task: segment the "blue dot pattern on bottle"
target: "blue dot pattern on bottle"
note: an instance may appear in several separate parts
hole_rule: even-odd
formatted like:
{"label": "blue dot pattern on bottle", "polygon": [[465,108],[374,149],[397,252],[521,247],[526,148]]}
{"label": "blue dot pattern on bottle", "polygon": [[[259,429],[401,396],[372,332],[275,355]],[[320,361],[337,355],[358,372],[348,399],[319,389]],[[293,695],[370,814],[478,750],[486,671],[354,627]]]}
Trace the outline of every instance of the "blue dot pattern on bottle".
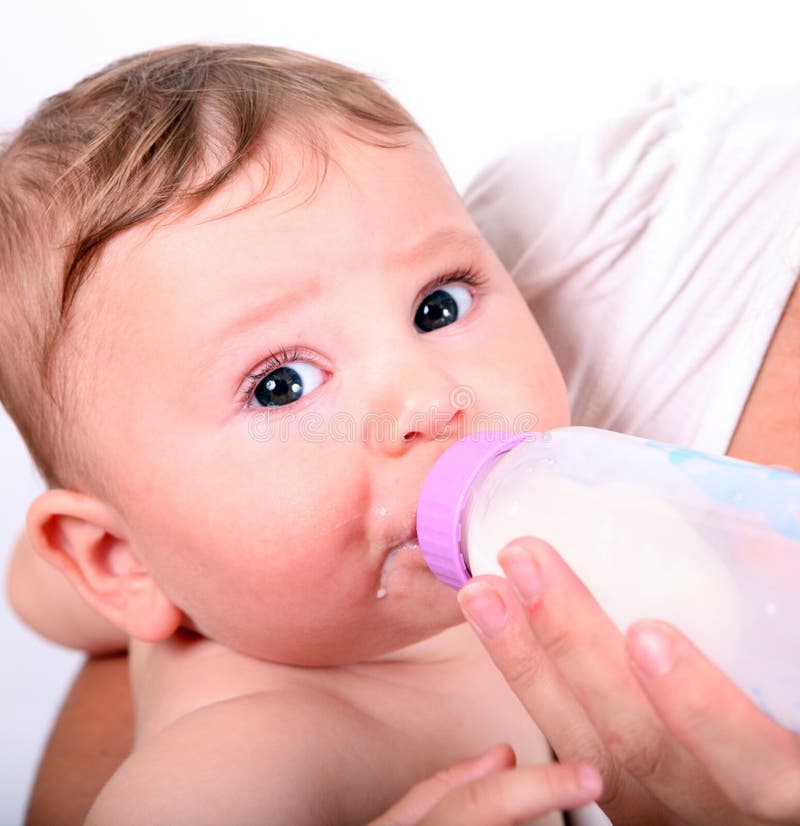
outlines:
{"label": "blue dot pattern on bottle", "polygon": [[677,448],[657,442],[645,441],[645,445],[665,452],[669,461],[685,473],[688,479],[713,499],[745,513],[761,517],[779,534],[791,540],[800,540],[800,474],[781,469],[741,462],[725,457],[717,457],[687,448]]}

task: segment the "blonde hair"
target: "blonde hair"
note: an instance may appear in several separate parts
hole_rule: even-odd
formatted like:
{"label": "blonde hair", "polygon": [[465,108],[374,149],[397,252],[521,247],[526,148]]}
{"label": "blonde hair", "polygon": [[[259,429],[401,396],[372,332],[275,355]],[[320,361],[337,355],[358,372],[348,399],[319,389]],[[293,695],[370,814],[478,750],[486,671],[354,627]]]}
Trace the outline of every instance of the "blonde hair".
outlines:
{"label": "blonde hair", "polygon": [[203,202],[250,159],[269,151],[268,137],[275,128],[287,130],[328,159],[323,127],[332,123],[357,138],[380,145],[397,145],[398,135],[419,129],[408,113],[370,77],[332,62],[289,50],[251,45],[187,45],[144,53],[123,59],[45,101],[0,152],[0,354],[0,400],[19,430],[46,485],[108,492],[108,485],[85,449],[89,434],[83,432],[78,377],[93,378],[70,310],[105,244],[122,231],[170,211],[190,211]]}

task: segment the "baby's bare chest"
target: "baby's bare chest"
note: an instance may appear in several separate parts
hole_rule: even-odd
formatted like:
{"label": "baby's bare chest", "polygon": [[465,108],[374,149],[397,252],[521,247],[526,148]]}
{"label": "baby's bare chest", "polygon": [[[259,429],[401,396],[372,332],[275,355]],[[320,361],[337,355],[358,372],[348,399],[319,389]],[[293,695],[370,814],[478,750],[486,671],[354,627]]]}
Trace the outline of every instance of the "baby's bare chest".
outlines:
{"label": "baby's bare chest", "polygon": [[[238,726],[261,743],[275,727],[268,721],[279,720],[282,725],[297,726],[297,733],[284,732],[289,743],[305,743],[308,760],[338,766],[337,778],[346,787],[345,807],[352,807],[353,822],[367,822],[354,813],[363,813],[379,799],[386,809],[416,783],[450,765],[479,754],[499,742],[510,742],[521,765],[541,764],[551,760],[547,742],[482,651],[444,662],[388,663],[337,670],[295,670],[239,657],[233,652],[202,645],[195,650],[158,652],[158,656],[141,659],[136,692],[139,745],[144,745],[172,725],[203,717],[192,713],[210,707],[228,706]],[[240,726],[244,708],[253,721],[252,726]],[[542,823],[562,823],[560,816]]]}

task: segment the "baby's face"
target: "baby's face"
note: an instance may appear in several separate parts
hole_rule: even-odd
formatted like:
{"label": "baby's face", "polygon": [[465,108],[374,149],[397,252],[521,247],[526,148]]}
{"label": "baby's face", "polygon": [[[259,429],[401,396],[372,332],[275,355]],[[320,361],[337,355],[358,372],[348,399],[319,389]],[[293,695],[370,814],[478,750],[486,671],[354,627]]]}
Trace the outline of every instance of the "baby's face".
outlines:
{"label": "baby's face", "polygon": [[503,267],[479,234],[427,141],[414,134],[406,148],[377,148],[343,136],[336,139],[326,177],[314,195],[317,173],[284,147],[280,176],[267,197],[241,211],[261,183],[259,168],[251,167],[189,217],[158,226],[140,226],[115,239],[105,251],[86,300],[100,316],[98,359],[103,380],[95,389],[89,420],[115,481],[134,551],[172,599],[207,637],[259,658],[302,664],[330,664],[364,660],[417,641],[461,620],[454,592],[429,573],[414,542],[416,505],[424,478],[439,455],[456,439],[487,426],[546,429],[568,424],[568,404],[563,380],[537,325]]}

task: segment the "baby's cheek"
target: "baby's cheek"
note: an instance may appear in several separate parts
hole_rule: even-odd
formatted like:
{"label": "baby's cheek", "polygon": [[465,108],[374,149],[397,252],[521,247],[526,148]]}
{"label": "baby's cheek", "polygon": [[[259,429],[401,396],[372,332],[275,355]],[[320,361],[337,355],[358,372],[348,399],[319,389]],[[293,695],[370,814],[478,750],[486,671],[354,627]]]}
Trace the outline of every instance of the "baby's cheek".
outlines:
{"label": "baby's cheek", "polygon": [[[509,378],[508,385],[521,390],[522,399],[517,399],[528,414],[535,416],[536,422],[532,429],[542,430],[567,425],[569,421],[569,404],[565,382],[552,351],[527,307],[523,303],[522,312],[515,329],[508,332],[517,334],[516,342],[511,341],[511,351],[504,362],[512,365],[515,375]],[[508,335],[506,343],[512,338]]]}

